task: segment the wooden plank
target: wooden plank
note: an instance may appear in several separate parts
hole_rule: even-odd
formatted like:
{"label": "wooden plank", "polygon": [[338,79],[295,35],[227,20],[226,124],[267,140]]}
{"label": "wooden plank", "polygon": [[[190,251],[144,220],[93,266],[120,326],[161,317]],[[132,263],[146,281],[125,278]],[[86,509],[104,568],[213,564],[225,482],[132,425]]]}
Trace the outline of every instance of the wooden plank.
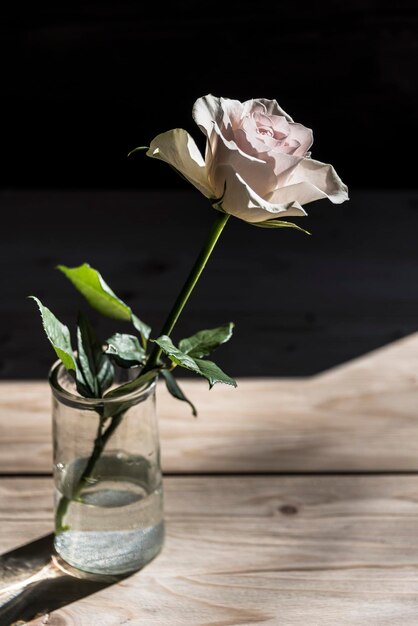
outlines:
{"label": "wooden plank", "polygon": [[[167,537],[163,552],[142,571],[117,584],[56,611],[47,618],[39,618],[30,623],[66,626],[115,626],[125,624],[132,626],[228,626],[258,624],[293,626],[416,626],[418,610],[416,583],[418,576],[418,476],[332,476],[284,477],[270,476],[220,477],[169,477],[165,478]],[[4,479],[0,480],[1,524],[0,548],[2,553],[51,530],[51,480],[47,478],[32,479]],[[59,599],[49,597],[50,606]]]}
{"label": "wooden plank", "polygon": [[[164,472],[202,472],[272,472],[418,470],[418,464],[418,333],[320,375],[307,379],[242,379],[237,389],[219,385],[209,392],[204,382],[184,379],[183,386],[187,394],[198,406],[200,414],[196,420],[191,417],[188,406],[171,398],[162,386],[157,390]],[[51,467],[50,400],[46,382],[3,382],[0,386],[0,471],[5,473],[34,472],[49,472]]]}

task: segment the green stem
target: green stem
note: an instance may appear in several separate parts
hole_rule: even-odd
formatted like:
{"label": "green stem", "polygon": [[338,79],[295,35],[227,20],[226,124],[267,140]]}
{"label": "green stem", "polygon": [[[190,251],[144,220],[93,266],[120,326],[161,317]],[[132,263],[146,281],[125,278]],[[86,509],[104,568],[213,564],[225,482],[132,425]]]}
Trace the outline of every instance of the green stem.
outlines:
{"label": "green stem", "polygon": [[[213,250],[230,216],[229,214],[223,213],[219,213],[216,218],[208,237],[197,259],[164,324],[159,335],[170,335],[183,309],[200,277]],[[141,374],[154,368],[157,364],[161,354],[161,348],[156,344]]]}
{"label": "green stem", "polygon": [[88,460],[87,464],[80,477],[75,487],[71,497],[62,496],[57,506],[55,519],[56,533],[58,534],[68,529],[64,523],[64,519],[71,501],[77,501],[84,487],[88,485],[96,464],[100,457],[108,441],[113,433],[119,425],[122,420],[124,411],[116,414],[112,417],[109,425],[103,433],[104,420],[101,416],[97,433],[94,443],[93,450]]}
{"label": "green stem", "polygon": [[123,412],[115,414],[112,418],[109,425],[103,433],[102,429],[103,425],[102,421],[99,429],[99,433],[95,441],[93,451],[81,476],[75,493],[76,499],[84,487],[88,485],[96,464],[100,457],[108,441],[113,433],[119,425],[122,420]]}

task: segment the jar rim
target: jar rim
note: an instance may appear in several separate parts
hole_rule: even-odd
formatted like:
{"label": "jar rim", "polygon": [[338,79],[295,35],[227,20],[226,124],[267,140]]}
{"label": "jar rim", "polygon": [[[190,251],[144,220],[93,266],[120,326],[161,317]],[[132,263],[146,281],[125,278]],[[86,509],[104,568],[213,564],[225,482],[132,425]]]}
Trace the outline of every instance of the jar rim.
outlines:
{"label": "jar rim", "polygon": [[156,384],[156,378],[144,383],[144,385],[133,391],[117,397],[88,398],[72,393],[63,387],[58,380],[58,374],[63,370],[67,371],[61,360],[57,359],[52,365],[48,374],[48,382],[53,393],[57,398],[65,403],[69,403],[73,405],[77,404],[81,407],[88,407],[93,409],[99,405],[103,406],[128,401],[143,401],[154,392]]}

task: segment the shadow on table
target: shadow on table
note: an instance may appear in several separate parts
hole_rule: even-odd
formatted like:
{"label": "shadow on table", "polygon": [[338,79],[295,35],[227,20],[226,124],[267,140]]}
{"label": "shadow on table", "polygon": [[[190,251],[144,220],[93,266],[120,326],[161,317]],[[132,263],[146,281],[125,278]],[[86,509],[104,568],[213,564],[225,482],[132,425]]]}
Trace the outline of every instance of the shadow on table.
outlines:
{"label": "shadow on table", "polygon": [[0,626],[12,626],[15,622],[26,621],[45,615],[59,608],[96,592],[117,582],[127,576],[103,576],[81,572],[62,561],[55,551],[53,545],[53,534],[49,534],[0,556]]}

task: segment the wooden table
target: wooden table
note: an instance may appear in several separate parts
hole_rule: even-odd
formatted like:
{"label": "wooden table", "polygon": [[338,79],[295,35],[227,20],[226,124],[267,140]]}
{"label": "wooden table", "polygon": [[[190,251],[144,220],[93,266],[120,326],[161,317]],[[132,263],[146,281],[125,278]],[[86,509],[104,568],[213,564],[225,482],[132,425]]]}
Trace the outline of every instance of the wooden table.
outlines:
{"label": "wooden table", "polygon": [[[310,379],[240,379],[238,390],[219,386],[210,392],[198,381],[184,381],[184,388],[201,409],[198,420],[190,417],[187,406],[168,398],[164,389],[158,391],[166,499],[167,541],[161,554],[141,572],[109,586],[102,581],[73,578],[57,571],[49,562],[50,537],[36,541],[52,532],[51,450],[49,392],[44,382],[3,382],[0,388],[0,501],[0,517],[3,584],[15,584],[14,591],[3,594],[0,624],[23,623],[54,626],[226,626],[264,624],[287,626],[417,626],[418,615],[418,333]],[[19,584],[30,575],[47,578],[20,591]]]}

